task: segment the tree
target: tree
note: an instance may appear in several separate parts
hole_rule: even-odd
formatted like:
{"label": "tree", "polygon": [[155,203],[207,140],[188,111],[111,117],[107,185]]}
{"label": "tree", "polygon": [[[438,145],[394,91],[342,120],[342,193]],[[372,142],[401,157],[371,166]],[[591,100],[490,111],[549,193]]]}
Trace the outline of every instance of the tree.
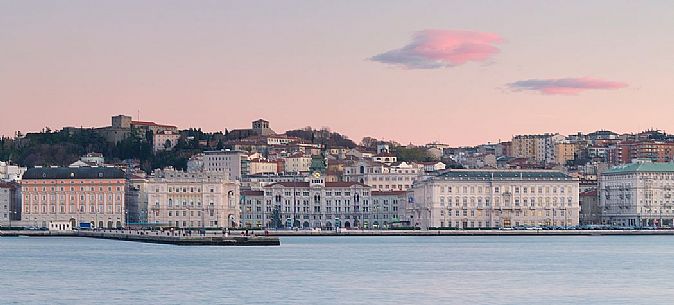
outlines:
{"label": "tree", "polygon": [[401,146],[391,148],[391,152],[395,154],[398,160],[398,161],[413,162],[426,162],[433,161],[433,157],[424,149],[421,147],[415,147],[411,146],[407,147]]}
{"label": "tree", "polygon": [[376,148],[377,145],[379,141],[375,138],[371,137],[364,137],[361,141],[360,145],[367,148],[372,149]]}

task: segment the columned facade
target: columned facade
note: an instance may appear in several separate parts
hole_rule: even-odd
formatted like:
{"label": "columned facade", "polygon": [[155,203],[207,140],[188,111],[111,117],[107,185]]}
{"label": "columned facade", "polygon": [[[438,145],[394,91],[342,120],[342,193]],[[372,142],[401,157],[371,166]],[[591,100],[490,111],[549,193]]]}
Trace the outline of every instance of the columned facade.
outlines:
{"label": "columned facade", "polygon": [[416,224],[423,228],[435,227],[465,229],[528,226],[577,226],[579,219],[579,181],[557,171],[529,170],[525,171],[513,170],[451,170],[431,178],[416,182],[413,189],[414,195],[414,202],[410,208],[417,217]]}

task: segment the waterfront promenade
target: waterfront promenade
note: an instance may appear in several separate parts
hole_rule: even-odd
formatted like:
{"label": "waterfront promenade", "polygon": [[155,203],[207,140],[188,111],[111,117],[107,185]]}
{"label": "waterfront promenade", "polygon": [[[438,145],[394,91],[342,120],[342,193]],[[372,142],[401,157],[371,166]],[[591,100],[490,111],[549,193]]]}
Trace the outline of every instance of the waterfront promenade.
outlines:
{"label": "waterfront promenade", "polygon": [[0,230],[0,236],[21,236],[44,237],[56,236],[67,237],[84,237],[154,243],[182,245],[246,246],[277,246],[281,244],[278,237],[291,236],[426,236],[606,236],[629,235],[674,235],[674,230],[338,230],[270,230],[266,231],[254,230],[230,230],[228,234],[224,234],[220,231],[178,230],[174,231],[166,230],[162,231],[150,230],[94,230],[56,231],[20,230],[4,231]]}
{"label": "waterfront promenade", "polygon": [[230,235],[219,232],[207,232],[201,235],[198,230],[186,231],[161,231],[139,230],[109,230],[93,231],[89,230],[69,231],[51,231],[29,230],[13,230],[11,231],[0,231],[0,237],[14,236],[43,237],[82,237],[128,241],[150,243],[179,245],[184,246],[280,246],[280,242],[279,237],[246,235],[239,233]]}
{"label": "waterfront promenade", "polygon": [[310,230],[273,230],[268,232],[268,236],[599,236],[622,235],[674,235],[674,230],[342,230],[338,231],[332,230],[329,231],[325,230],[318,231]]}

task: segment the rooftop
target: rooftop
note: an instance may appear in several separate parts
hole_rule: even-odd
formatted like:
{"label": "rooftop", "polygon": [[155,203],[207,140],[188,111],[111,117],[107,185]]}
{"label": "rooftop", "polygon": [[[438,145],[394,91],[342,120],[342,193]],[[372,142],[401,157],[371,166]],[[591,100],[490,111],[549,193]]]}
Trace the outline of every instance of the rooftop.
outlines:
{"label": "rooftop", "polygon": [[573,178],[563,172],[547,170],[449,170],[438,175],[438,177],[444,178],[463,179],[482,179],[480,180],[493,179],[497,180],[504,179],[571,179]]}
{"label": "rooftop", "polygon": [[602,174],[608,175],[621,174],[627,173],[646,172],[674,172],[674,163],[647,162],[638,162],[629,164],[617,166],[610,169]]}
{"label": "rooftop", "polygon": [[131,121],[132,126],[133,125],[148,126],[153,126],[169,128],[177,128],[176,126],[170,125],[157,124],[157,123],[149,121]]}
{"label": "rooftop", "polygon": [[121,169],[113,167],[41,167],[39,168],[31,168],[26,171],[23,176],[23,179],[27,180],[44,179],[122,179],[126,176]]}
{"label": "rooftop", "polygon": [[[278,185],[285,187],[292,187],[305,188],[310,186],[310,182],[276,182],[278,183],[274,183],[267,186],[265,187],[272,187]],[[362,186],[366,186],[367,188],[367,185],[361,183],[353,182],[325,182],[325,186],[326,188],[335,187],[341,187]]]}

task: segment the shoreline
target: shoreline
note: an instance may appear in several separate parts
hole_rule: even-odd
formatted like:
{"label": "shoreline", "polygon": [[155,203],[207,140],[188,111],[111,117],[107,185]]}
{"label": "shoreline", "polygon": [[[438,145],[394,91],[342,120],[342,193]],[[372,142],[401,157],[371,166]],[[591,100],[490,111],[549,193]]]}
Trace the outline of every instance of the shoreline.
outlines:
{"label": "shoreline", "polygon": [[280,238],[273,236],[226,236],[214,234],[206,235],[196,235],[186,234],[182,232],[137,231],[133,230],[107,231],[91,231],[87,230],[75,231],[50,231],[28,230],[18,230],[14,231],[0,231],[0,237],[74,237],[104,239],[136,242],[162,244],[167,244],[183,246],[280,246]]}
{"label": "shoreline", "polygon": [[255,230],[249,230],[248,233],[258,233],[254,235],[241,235],[245,230],[231,230],[231,234],[227,236],[214,232],[209,232],[204,235],[193,235],[178,231],[172,232],[123,230],[119,231],[91,231],[87,230],[73,231],[44,231],[28,230],[4,231],[0,230],[0,237],[15,237],[19,236],[36,237],[83,237],[153,243],[183,245],[247,246],[280,246],[279,237],[298,237],[345,236],[349,237],[370,236],[501,236],[625,236],[630,235],[653,236],[674,236],[674,230],[348,230],[338,231],[282,230],[271,230],[267,232]]}
{"label": "shoreline", "polygon": [[674,236],[674,230],[425,230],[360,230],[349,230],[340,232],[332,231],[269,231],[269,236],[281,236],[285,237],[300,236],[618,236],[633,235],[656,236]]}

